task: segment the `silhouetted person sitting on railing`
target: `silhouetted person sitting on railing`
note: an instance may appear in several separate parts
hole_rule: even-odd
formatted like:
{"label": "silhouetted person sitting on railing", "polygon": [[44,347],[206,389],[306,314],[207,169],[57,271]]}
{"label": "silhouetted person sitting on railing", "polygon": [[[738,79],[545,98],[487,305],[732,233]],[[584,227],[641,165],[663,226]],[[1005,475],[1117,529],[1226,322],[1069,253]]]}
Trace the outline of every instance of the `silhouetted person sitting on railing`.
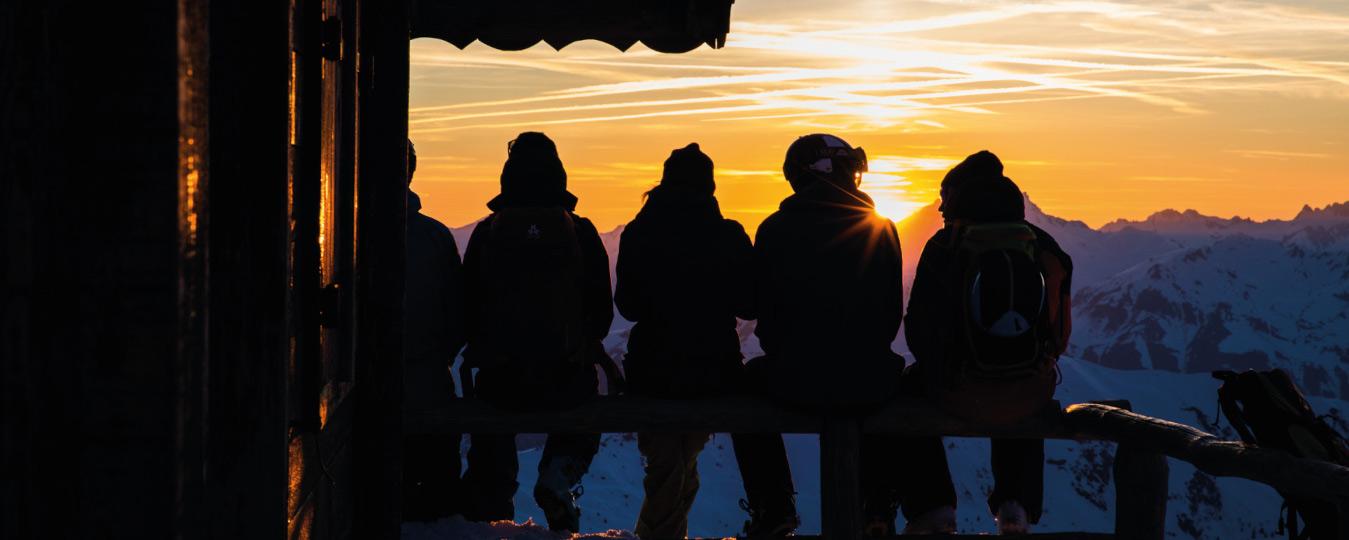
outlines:
{"label": "silhouetted person sitting on railing", "polygon": [[[907,382],[922,380],[921,387],[946,410],[958,416],[986,423],[1010,422],[1038,412],[1051,401],[1057,378],[1056,364],[1070,337],[1071,259],[1047,232],[1025,221],[1023,194],[1003,172],[1002,162],[990,152],[981,151],[954,167],[943,180],[941,208],[946,225],[927,242],[919,262],[906,318],[906,338],[917,362]],[[1043,494],[1043,439],[992,440],[992,469],[995,485],[988,502],[1002,534],[1024,533],[1040,518]],[[944,453],[913,465],[916,474],[935,486],[951,484]],[[941,501],[937,491],[928,491],[935,503],[956,504],[953,492]]]}
{"label": "silhouetted person sitting on railing", "polygon": [[[891,400],[897,393],[904,360],[890,349],[900,327],[903,303],[901,251],[894,223],[876,213],[872,199],[858,188],[867,163],[864,152],[831,135],[815,134],[798,138],[788,149],[782,169],[794,192],[759,227],[755,245],[758,321],[756,332],[766,356],[751,360],[746,367],[753,386],[767,395],[801,408],[833,414],[863,414]],[[901,497],[896,463],[904,460],[909,447],[904,439],[870,434],[863,439],[862,458],[864,501],[868,513],[893,516]]]}
{"label": "silhouetted person sitting on railing", "polygon": [[[642,209],[623,232],[618,259],[615,302],[622,316],[636,323],[631,332],[624,364],[630,393],[663,398],[695,398],[744,392],[743,367],[736,318],[753,319],[754,282],[751,241],[740,224],[722,216],[716,198],[712,161],[694,143],[670,153],[659,185],[648,192]],[[634,532],[643,539],[685,538],[689,511],[699,488],[697,459],[710,433],[638,433],[638,447],[645,460],[645,496]],[[786,466],[780,434],[737,434],[732,439],[740,462],[750,507],[778,510],[775,520],[796,522],[789,474],[780,474]],[[765,525],[761,523],[750,526],[755,531]]]}
{"label": "silhouetted person sitting on railing", "polygon": [[[409,140],[406,251],[406,295],[404,307],[404,410],[410,412],[434,407],[455,396],[450,367],[465,342],[463,311],[463,271],[457,246],[449,229],[438,221],[420,212],[421,200],[409,187],[417,165],[415,149]],[[460,434],[409,434],[404,437],[403,454],[403,519],[411,521],[429,521],[462,512],[460,486]]]}
{"label": "silhouetted person sitting on railing", "polygon": [[[613,317],[607,255],[593,223],[573,213],[577,200],[566,188],[566,174],[553,141],[541,133],[527,132],[508,144],[508,157],[501,175],[501,194],[487,204],[493,213],[474,228],[465,256],[469,333],[465,361],[479,370],[473,392],[496,407],[525,410],[564,407],[581,403],[597,395],[596,363],[604,354],[601,341],[607,334]],[[598,450],[600,434],[550,434],[543,449],[534,496],[552,530],[579,530],[579,511],[575,503],[580,481]],[[514,435],[472,434],[464,489],[473,494],[465,516],[479,521],[513,519],[518,467]]]}

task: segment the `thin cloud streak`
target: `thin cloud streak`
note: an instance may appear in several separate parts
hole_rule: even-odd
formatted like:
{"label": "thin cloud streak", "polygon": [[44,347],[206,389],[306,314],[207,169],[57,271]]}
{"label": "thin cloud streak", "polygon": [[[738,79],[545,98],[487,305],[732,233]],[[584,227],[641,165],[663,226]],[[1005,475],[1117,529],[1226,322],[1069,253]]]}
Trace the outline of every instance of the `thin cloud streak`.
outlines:
{"label": "thin cloud streak", "polygon": [[[796,25],[737,24],[729,49],[740,55],[726,59],[711,54],[692,62],[668,61],[670,57],[645,54],[605,55],[551,62],[532,58],[464,60],[458,63],[571,72],[582,66],[702,73],[642,80],[611,81],[547,90],[533,96],[411,108],[416,133],[491,127],[607,122],[676,116],[705,116],[714,121],[756,120],[815,116],[841,118],[847,123],[883,129],[909,119],[936,130],[943,123],[917,117],[921,111],[987,114],[991,105],[1099,97],[1131,100],[1184,113],[1203,112],[1184,92],[1200,95],[1207,91],[1277,91],[1282,87],[1269,81],[1284,79],[1315,81],[1349,90],[1349,75],[1340,63],[1268,56],[1253,57],[1198,48],[1191,50],[1123,50],[1117,47],[1080,47],[986,43],[921,37],[934,31],[993,24],[1031,15],[1066,14],[1122,21],[1164,36],[1167,21],[1187,18],[1182,10],[1129,6],[1108,2],[1055,2],[1040,4],[992,5],[980,11],[889,23],[806,31]],[[1231,8],[1228,12],[1241,15],[1234,31],[1249,31],[1251,19],[1299,21],[1298,31],[1324,30],[1324,24],[1341,18],[1313,14]],[[778,64],[833,63],[842,67],[732,65],[746,54],[770,55]],[[619,109],[665,109],[596,116],[526,120],[530,116],[581,113]],[[948,99],[1025,95],[1029,98],[949,103]],[[679,98],[621,99],[659,93],[683,93]],[[1218,84],[1218,79],[1247,79],[1250,84]],[[583,71],[579,74],[604,79],[608,71]],[[728,116],[726,114],[771,110],[772,114]],[[496,123],[464,123],[487,118],[505,119]],[[929,89],[918,93],[896,93],[916,89]],[[543,102],[551,106],[519,107]],[[1163,75],[1195,75],[1188,79]]]}
{"label": "thin cloud streak", "polygon": [[[1093,220],[1157,208],[1141,196],[1164,184],[1178,196],[1264,211],[1276,198],[1308,195],[1263,192],[1258,201],[1212,189],[1211,183],[1255,193],[1256,178],[1294,168],[1308,182],[1300,189],[1343,192],[1333,178],[1343,169],[1343,136],[1336,130],[1349,102],[1349,5],[1323,1],[1317,6],[1272,6],[1242,0],[1114,1],[913,0],[900,9],[881,3],[853,0],[829,7],[745,2],[736,4],[726,48],[666,56],[639,46],[622,54],[604,45],[580,43],[558,53],[544,46],[510,54],[475,45],[462,52],[413,42],[412,134],[427,141],[427,149],[476,154],[518,128],[543,129],[558,137],[575,179],[598,188],[585,197],[590,208],[624,208],[651,180],[666,145],[698,139],[727,167],[716,170],[726,181],[724,207],[745,215],[764,212],[751,201],[786,190],[775,167],[783,140],[806,131],[834,131],[864,144],[872,155],[872,171],[864,180],[890,215],[931,201],[942,172],[975,147],[993,147],[1008,158],[1004,163],[1040,203],[1099,197]],[[607,162],[617,151],[654,160],[643,168]],[[475,164],[481,176],[495,178],[495,161]],[[1061,201],[1051,211],[1074,207]]]}

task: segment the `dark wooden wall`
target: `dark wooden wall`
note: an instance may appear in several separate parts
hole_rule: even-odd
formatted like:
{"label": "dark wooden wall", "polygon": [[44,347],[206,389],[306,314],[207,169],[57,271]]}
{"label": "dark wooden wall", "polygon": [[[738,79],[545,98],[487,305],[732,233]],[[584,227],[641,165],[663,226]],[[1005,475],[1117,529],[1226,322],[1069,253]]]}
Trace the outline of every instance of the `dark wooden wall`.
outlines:
{"label": "dark wooden wall", "polygon": [[0,5],[0,133],[0,177],[3,181],[4,257],[3,351],[0,355],[3,402],[3,439],[0,444],[4,481],[0,483],[0,537],[15,538],[169,537],[175,512],[175,435],[178,235],[176,17],[173,1],[145,2],[132,9],[125,4],[19,0]]}
{"label": "dark wooden wall", "polygon": [[288,193],[289,75],[288,6],[280,2],[210,2],[209,23],[209,293],[209,369],[206,386],[207,478],[202,538],[278,538],[285,533],[287,482],[287,427],[286,388],[290,333],[287,325],[289,224]]}
{"label": "dark wooden wall", "polygon": [[[295,230],[316,227],[295,221],[290,126],[291,7],[284,4],[157,0],[132,4],[17,0],[0,4],[0,299],[0,538],[276,538],[287,532],[288,433],[305,431],[288,412],[295,336],[318,322],[295,314],[314,312],[313,291],[294,294],[295,274],[311,275],[312,267],[295,268]],[[324,506],[325,520],[349,525],[329,528],[335,537],[351,530],[354,512],[349,504]],[[354,474],[339,485],[315,476],[351,502]],[[336,440],[351,437],[351,419],[333,431]]]}
{"label": "dark wooden wall", "polygon": [[406,211],[409,62],[409,2],[360,1],[361,22],[360,105],[361,124],[357,187],[359,240],[356,246],[355,305],[357,412],[355,427],[355,463],[357,472],[356,527],[359,538],[393,538],[399,534],[401,474],[403,320]]}

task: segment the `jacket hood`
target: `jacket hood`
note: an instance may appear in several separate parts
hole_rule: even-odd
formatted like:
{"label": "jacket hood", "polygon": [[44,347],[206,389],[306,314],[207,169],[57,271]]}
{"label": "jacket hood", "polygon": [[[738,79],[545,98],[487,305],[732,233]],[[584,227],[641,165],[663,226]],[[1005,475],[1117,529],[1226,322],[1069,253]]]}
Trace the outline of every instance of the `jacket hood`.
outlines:
{"label": "jacket hood", "polygon": [[499,211],[506,208],[517,207],[547,207],[556,206],[569,211],[574,211],[578,202],[578,198],[566,190],[560,193],[550,194],[513,194],[503,193],[496,196],[487,203],[487,207],[493,211]]}
{"label": "jacket hood", "polygon": [[662,184],[648,192],[646,201],[633,221],[664,220],[723,219],[718,202],[714,196],[695,192],[676,186],[669,186]]}
{"label": "jacket hood", "polygon": [[832,183],[824,181],[816,181],[784,199],[780,205],[780,210],[826,206],[831,207],[842,207],[862,211],[874,212],[875,204],[870,196],[860,190],[849,190]]}
{"label": "jacket hood", "polygon": [[555,143],[544,134],[535,132],[524,132],[508,144],[508,157],[503,167],[500,179],[501,193],[487,204],[491,210],[514,206],[559,206],[573,211],[578,199],[567,190],[567,174],[559,157]]}

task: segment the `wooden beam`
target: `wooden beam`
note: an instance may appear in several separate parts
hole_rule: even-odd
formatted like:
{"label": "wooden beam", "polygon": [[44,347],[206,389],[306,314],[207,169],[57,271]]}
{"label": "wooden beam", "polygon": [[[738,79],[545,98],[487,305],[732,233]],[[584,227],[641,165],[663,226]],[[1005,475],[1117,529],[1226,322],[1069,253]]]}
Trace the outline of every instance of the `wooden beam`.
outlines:
{"label": "wooden beam", "polygon": [[863,433],[900,433],[917,437],[927,436],[982,437],[1046,439],[1082,439],[1082,435],[1071,432],[1063,421],[1062,409],[1056,400],[1040,413],[1015,423],[1005,424],[982,424],[957,418],[939,409],[926,400],[914,399],[898,399],[866,418],[863,423]]}
{"label": "wooden beam", "polygon": [[[779,406],[758,398],[740,396],[685,400],[672,400],[627,396],[599,398],[572,409],[525,412],[502,410],[475,399],[447,399],[441,406],[407,417],[405,427],[408,432],[480,432],[484,433],[684,431],[786,433],[821,433],[824,419],[817,415]],[[1072,439],[1090,438],[1067,429],[1058,406],[1047,407],[1044,413],[1014,424],[1002,425],[982,425],[954,418],[922,400],[900,399],[863,420],[861,428],[864,433],[901,433],[914,436],[949,436]]]}
{"label": "wooden beam", "polygon": [[[1109,533],[1071,532],[1059,532],[1055,533],[1039,533],[1026,535],[1008,536],[999,536],[1000,539],[1013,540],[1114,540],[1118,538],[1128,538]],[[923,535],[901,535],[881,538],[897,539],[914,538],[949,540],[986,540],[991,537],[987,534],[958,534],[941,536]],[[793,536],[793,540],[819,540],[832,537],[816,535],[807,535],[803,536]]]}
{"label": "wooden beam", "polygon": [[788,433],[819,433],[823,424],[819,417],[779,407],[764,400],[747,397],[733,397],[690,400],[666,400],[624,396],[620,397],[603,397],[572,409],[528,412],[505,411],[475,399],[454,399],[437,408],[418,414],[409,414],[404,428],[408,432],[522,433],[561,432],[592,433],[597,432],[678,431]]}
{"label": "wooden beam", "polygon": [[825,537],[839,540],[860,538],[863,526],[860,475],[861,423],[857,418],[830,418],[825,421],[820,438],[820,470],[822,531]]}
{"label": "wooden beam", "polygon": [[1338,540],[1349,540],[1349,500],[1342,499],[1336,503],[1338,511],[1338,517],[1339,521],[1337,525],[1336,536]]}
{"label": "wooden beam", "polygon": [[1326,462],[1299,458],[1281,451],[1254,447],[1238,442],[1222,440],[1215,436],[1186,425],[1140,415],[1114,407],[1096,404],[1078,404],[1067,408],[1065,420],[1072,430],[1102,439],[1125,441],[1142,449],[1154,451],[1189,462],[1208,474],[1250,479],[1292,494],[1334,501],[1349,500],[1349,468]]}

